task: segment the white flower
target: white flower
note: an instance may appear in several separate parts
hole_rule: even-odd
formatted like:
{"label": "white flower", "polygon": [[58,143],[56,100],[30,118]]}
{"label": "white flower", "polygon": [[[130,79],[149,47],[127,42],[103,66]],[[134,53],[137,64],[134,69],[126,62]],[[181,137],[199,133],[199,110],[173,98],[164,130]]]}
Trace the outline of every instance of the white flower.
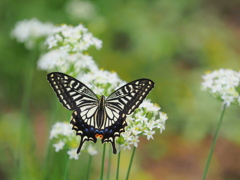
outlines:
{"label": "white flower", "polygon": [[140,123],[139,126],[135,126],[130,128],[129,131],[134,135],[142,134],[141,133],[140,129],[141,130],[140,128],[142,127],[138,127],[142,125]]}
{"label": "white flower", "polygon": [[72,125],[70,123],[66,123],[63,127],[63,130],[62,135],[66,136],[67,137],[71,136],[75,136],[75,134],[73,130],[72,129]]}
{"label": "white flower", "polygon": [[138,147],[138,141],[139,143],[138,136],[131,136],[130,143],[134,145],[136,147]]}
{"label": "white flower", "polygon": [[124,142],[121,146],[124,150],[129,149],[130,150],[131,149],[129,141],[124,141]]}
{"label": "white flower", "polygon": [[59,142],[52,145],[55,147],[55,151],[57,152],[62,149],[63,149],[63,148],[65,144],[63,141],[59,141]]}
{"label": "white flower", "polygon": [[97,65],[96,64],[93,60],[91,56],[80,53],[71,53],[71,54],[66,51],[57,49],[49,51],[45,54],[42,55],[38,61],[38,68],[44,70],[51,71],[70,72],[77,74],[92,71],[97,71],[98,69]]}
{"label": "white flower", "polygon": [[106,83],[113,84],[111,83],[118,84],[118,83],[123,81],[118,77],[117,73],[113,72],[111,72],[104,70],[100,69],[98,71],[92,72],[91,74],[87,74],[81,78],[83,79],[87,78],[89,82],[95,81],[93,82],[96,84],[108,84]]}
{"label": "white flower", "polygon": [[142,107],[147,109],[145,110],[152,112],[156,112],[160,110],[161,108],[158,106],[150,102],[150,100],[146,99],[145,99],[139,107],[141,108]]}
{"label": "white flower", "polygon": [[126,120],[126,121],[128,125],[133,123],[135,120],[136,119],[131,116],[133,115],[129,115]]}
{"label": "white flower", "polygon": [[165,126],[162,124],[159,125],[160,132],[161,134],[164,129],[165,131]]}
{"label": "white flower", "polygon": [[136,121],[139,122],[143,123],[147,121],[149,119],[145,116],[146,115],[141,113],[143,112],[139,113],[136,113],[135,116]]}
{"label": "white flower", "polygon": [[33,49],[35,46],[38,39],[46,36],[50,34],[51,34],[52,30],[54,26],[52,23],[43,23],[38,20],[39,19],[33,18],[29,20],[24,20],[17,22],[14,29],[12,30],[11,35],[13,37],[15,37],[18,42],[23,43],[24,43],[27,49]]}
{"label": "white flower", "polygon": [[56,48],[67,51],[68,52],[82,52],[87,50],[90,46],[95,46],[99,50],[102,46],[102,41],[96,38],[89,32],[87,28],[80,24],[80,25],[74,27],[65,25],[60,26],[53,29],[53,34],[52,34],[46,39],[45,43],[48,47],[49,49]]}
{"label": "white flower", "polygon": [[68,136],[66,137],[74,135],[74,132],[72,131],[72,127],[69,123],[65,122],[59,122],[55,123],[52,127],[50,134],[50,139],[57,138],[59,136]]}
{"label": "white flower", "polygon": [[155,128],[159,128],[158,127],[157,125],[159,120],[148,120],[150,121],[146,122],[146,126],[149,127],[147,128],[151,130]]}
{"label": "white flower", "polygon": [[73,148],[75,149],[71,149],[67,151],[67,153],[70,157],[69,158],[71,159],[75,159],[76,161],[79,157],[80,153],[78,155],[77,152],[77,148]]}
{"label": "white flower", "polygon": [[50,133],[50,139],[56,138],[58,135],[62,133],[62,131],[63,127],[62,129],[63,123],[57,122],[57,123],[53,125],[51,130]]}
{"label": "white flower", "polygon": [[47,40],[48,40],[47,45],[48,43],[48,48],[50,49],[57,46],[58,42],[59,40],[60,42],[59,37],[62,38],[61,36],[57,35],[55,36],[49,36]]}
{"label": "white flower", "polygon": [[153,139],[153,134],[155,134],[155,131],[149,130],[145,130],[145,132],[143,134],[147,136],[147,140],[152,139]]}
{"label": "white flower", "polygon": [[107,96],[115,90],[119,85],[125,83],[118,77],[117,73],[113,72],[105,71],[107,70],[100,70],[102,69],[94,71],[81,75],[83,74],[79,74],[77,77],[77,78],[93,90],[93,92],[97,93],[99,95],[103,95]]}
{"label": "white flower", "polygon": [[73,19],[88,20],[92,19],[96,14],[96,10],[94,4],[88,1],[81,1],[71,0],[67,5],[67,9],[66,7],[67,12]]}
{"label": "white flower", "polygon": [[66,65],[66,58],[68,57],[68,53],[67,55],[66,51],[57,50],[53,50],[48,52],[47,53],[42,55],[38,61],[38,68],[44,70],[52,71],[56,69],[60,69],[61,68],[60,72],[66,72],[66,71],[68,68],[68,62]]}
{"label": "white flower", "polygon": [[237,90],[240,84],[240,73],[239,71],[235,71],[228,69],[218,69],[220,70],[216,70],[210,73],[206,73],[206,74],[202,76],[203,80],[202,85],[202,89],[209,92],[211,94],[215,97],[221,99],[226,106],[230,106],[233,103],[238,102],[239,94],[239,92]]}
{"label": "white flower", "polygon": [[95,147],[91,144],[90,143],[87,149],[88,153],[92,156],[96,155],[97,153],[98,155],[98,152]]}
{"label": "white flower", "polygon": [[167,114],[163,112],[159,112],[159,116],[161,121],[164,123],[165,123],[165,122],[168,118]]}
{"label": "white flower", "polygon": [[122,136],[125,140],[126,141],[130,141],[131,139],[131,132],[130,131],[126,131],[121,134]]}

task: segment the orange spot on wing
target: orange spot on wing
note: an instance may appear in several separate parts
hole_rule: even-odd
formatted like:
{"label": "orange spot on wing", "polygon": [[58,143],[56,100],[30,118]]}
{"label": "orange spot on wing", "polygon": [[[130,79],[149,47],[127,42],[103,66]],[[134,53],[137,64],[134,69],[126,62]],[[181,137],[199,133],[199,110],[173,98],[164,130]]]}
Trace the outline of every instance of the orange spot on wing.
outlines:
{"label": "orange spot on wing", "polygon": [[102,134],[101,134],[97,137],[100,137],[102,140],[103,136]]}
{"label": "orange spot on wing", "polygon": [[97,138],[101,138],[102,140],[103,136],[102,134],[95,134],[96,139]]}

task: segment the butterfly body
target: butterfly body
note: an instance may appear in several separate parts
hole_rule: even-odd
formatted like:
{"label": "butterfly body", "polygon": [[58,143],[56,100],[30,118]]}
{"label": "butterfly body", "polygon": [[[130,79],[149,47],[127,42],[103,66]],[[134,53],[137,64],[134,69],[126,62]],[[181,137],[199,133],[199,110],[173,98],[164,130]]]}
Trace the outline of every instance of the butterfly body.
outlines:
{"label": "butterfly body", "polygon": [[94,94],[92,90],[82,83],[76,79],[63,73],[55,72],[47,75],[47,78],[64,107],[70,110],[75,110],[73,111],[70,123],[74,126],[71,128],[76,131],[76,134],[81,136],[80,144],[78,148],[77,153],[79,153],[84,142],[87,141],[92,141],[96,144],[97,138],[101,138],[102,143],[111,142],[114,154],[116,155],[115,138],[120,136],[120,134],[126,130],[123,129],[127,126],[126,119],[127,115],[131,114],[142,102],[147,95],[154,86],[153,80],[146,79],[142,79],[136,80],[125,85],[121,87],[108,96],[109,97],[102,96],[99,98]]}
{"label": "butterfly body", "polygon": [[105,107],[105,98],[104,96],[100,96],[102,97],[100,98],[98,108],[96,112],[96,118],[95,116],[97,127],[100,128],[103,126],[104,121],[106,118],[106,111],[104,107]]}

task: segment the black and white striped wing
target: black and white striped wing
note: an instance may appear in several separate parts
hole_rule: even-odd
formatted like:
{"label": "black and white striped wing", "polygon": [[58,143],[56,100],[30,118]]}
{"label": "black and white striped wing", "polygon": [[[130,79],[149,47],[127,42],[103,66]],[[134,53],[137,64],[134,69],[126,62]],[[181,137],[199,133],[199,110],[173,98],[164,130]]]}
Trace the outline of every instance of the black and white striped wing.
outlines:
{"label": "black and white striped wing", "polygon": [[154,86],[154,82],[148,79],[140,79],[129,83],[121,87],[111,94],[106,100],[105,109],[106,113],[106,117],[103,134],[102,142],[111,142],[113,150],[113,153],[116,154],[115,139],[117,137],[119,137],[124,130],[125,126],[127,126],[126,119],[126,115],[128,115],[132,113],[142,102]]}
{"label": "black and white striped wing", "polygon": [[98,100],[97,96],[92,92],[92,90],[82,83],[74,78],[65,74],[57,72],[52,72],[54,73],[48,73],[47,78],[52,87],[57,95],[57,96],[64,107],[70,110],[75,110],[80,107],[87,108],[96,108]]}
{"label": "black and white striped wing", "polygon": [[62,73],[54,72],[47,75],[47,78],[54,90],[57,96],[64,107],[70,110],[76,110],[72,114],[70,123],[73,125],[72,129],[76,131],[76,134],[81,136],[80,144],[77,153],[79,153],[84,142],[87,141],[92,141],[96,144],[97,139],[95,135],[97,133],[96,128],[97,130],[96,123],[96,112],[99,107],[99,100],[95,94],[85,85],[76,79],[72,77]]}
{"label": "black and white striped wing", "polygon": [[119,115],[119,111],[127,115],[131,114],[135,109],[139,107],[139,106],[143,101],[154,86],[154,82],[148,79],[139,79],[134,81],[133,81],[121,87],[114,92],[106,99],[107,103],[106,106],[108,117],[111,119],[117,119]]}

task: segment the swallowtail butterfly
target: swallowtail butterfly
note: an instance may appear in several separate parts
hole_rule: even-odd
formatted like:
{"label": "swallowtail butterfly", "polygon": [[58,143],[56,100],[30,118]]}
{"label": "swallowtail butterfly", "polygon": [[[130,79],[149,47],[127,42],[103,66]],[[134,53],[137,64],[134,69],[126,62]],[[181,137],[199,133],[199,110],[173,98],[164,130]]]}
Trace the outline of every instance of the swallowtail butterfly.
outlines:
{"label": "swallowtail butterfly", "polygon": [[72,129],[76,131],[76,135],[80,135],[81,137],[80,144],[78,148],[77,153],[79,153],[84,142],[87,141],[92,141],[96,144],[97,138],[101,138],[102,143],[111,142],[114,154],[116,155],[115,138],[120,136],[120,134],[126,130],[123,129],[127,126],[126,119],[126,115],[130,114],[141,104],[144,99],[154,86],[154,82],[148,79],[139,79],[131,82],[121,87],[108,96],[109,97],[101,96],[99,99],[94,92],[81,82],[74,78],[65,74],[57,72],[47,74],[47,78],[58,97],[63,106],[69,110],[75,110],[72,114],[70,123],[72,124]]}

